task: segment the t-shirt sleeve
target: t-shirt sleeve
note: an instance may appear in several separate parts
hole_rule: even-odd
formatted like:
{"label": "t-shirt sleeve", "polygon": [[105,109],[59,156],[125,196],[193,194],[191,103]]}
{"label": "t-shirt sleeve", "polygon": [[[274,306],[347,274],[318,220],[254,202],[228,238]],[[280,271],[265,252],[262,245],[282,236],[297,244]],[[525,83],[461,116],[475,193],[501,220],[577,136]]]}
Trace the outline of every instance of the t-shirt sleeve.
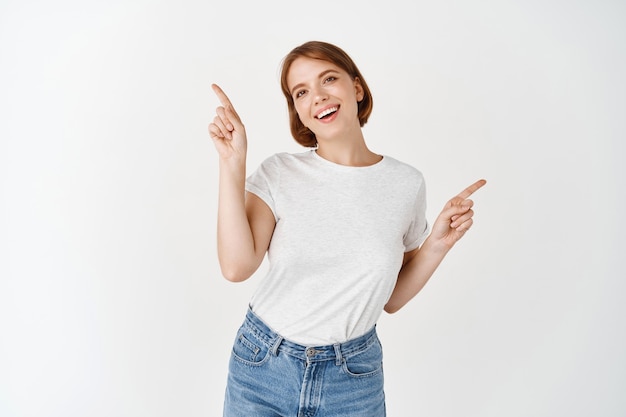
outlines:
{"label": "t-shirt sleeve", "polygon": [[275,197],[279,178],[279,173],[278,166],[275,156],[265,159],[261,164],[252,174],[247,177],[245,187],[246,191],[254,194],[263,200],[268,206],[274,215],[275,219],[278,220]]}
{"label": "t-shirt sleeve", "polygon": [[426,187],[423,178],[421,178],[416,194],[412,220],[407,232],[404,237],[405,252],[411,251],[421,246],[430,233],[430,225],[426,218]]}

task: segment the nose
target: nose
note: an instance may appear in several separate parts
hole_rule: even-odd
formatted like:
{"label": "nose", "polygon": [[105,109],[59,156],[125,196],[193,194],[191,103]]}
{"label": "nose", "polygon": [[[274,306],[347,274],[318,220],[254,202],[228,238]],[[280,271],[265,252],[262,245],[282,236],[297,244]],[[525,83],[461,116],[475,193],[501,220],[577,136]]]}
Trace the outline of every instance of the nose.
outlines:
{"label": "nose", "polygon": [[326,100],[327,100],[328,96],[324,91],[323,89],[317,89],[314,96],[315,98],[315,103],[318,104]]}

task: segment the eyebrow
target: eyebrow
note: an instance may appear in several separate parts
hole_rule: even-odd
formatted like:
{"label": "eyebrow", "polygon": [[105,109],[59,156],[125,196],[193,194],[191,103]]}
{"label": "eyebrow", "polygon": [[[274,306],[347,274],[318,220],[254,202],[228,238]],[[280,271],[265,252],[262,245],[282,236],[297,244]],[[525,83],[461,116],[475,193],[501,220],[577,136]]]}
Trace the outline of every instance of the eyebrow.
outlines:
{"label": "eyebrow", "polygon": [[[323,77],[327,74],[333,72],[337,73],[339,72],[335,69],[328,69],[324,71],[323,71],[318,75],[318,79],[322,78]],[[294,93],[294,91],[303,86],[304,86],[305,83],[299,83],[292,88],[290,92],[292,96]]]}

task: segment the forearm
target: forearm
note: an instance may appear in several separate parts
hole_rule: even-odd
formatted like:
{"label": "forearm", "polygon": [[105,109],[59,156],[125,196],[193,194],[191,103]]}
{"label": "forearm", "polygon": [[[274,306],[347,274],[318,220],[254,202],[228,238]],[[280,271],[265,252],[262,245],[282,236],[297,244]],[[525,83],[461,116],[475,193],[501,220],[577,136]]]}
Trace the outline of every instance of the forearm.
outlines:
{"label": "forearm", "polygon": [[245,180],[246,176],[245,159],[237,161],[220,159],[220,165],[218,207],[217,238],[218,256],[223,275],[230,281],[240,281],[246,279],[256,268],[254,264],[255,254],[253,236],[246,212],[245,203]]}
{"label": "forearm", "polygon": [[429,237],[417,251],[412,258],[408,259],[400,270],[396,284],[391,296],[385,307],[385,311],[389,313],[395,313],[417,295],[426,284],[451,248],[440,243]]}

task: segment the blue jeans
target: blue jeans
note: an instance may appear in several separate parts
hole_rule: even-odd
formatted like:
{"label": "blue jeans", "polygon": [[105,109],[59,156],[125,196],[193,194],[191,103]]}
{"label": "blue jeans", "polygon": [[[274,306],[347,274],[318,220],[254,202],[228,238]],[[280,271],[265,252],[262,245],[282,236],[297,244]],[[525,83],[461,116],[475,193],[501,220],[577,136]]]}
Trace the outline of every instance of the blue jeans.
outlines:
{"label": "blue jeans", "polygon": [[286,340],[272,330],[249,309],[245,320],[237,334],[230,361],[223,416],[228,417],[382,417],[386,416],[383,384],[382,348],[374,327],[365,335],[341,344],[307,347]]}

